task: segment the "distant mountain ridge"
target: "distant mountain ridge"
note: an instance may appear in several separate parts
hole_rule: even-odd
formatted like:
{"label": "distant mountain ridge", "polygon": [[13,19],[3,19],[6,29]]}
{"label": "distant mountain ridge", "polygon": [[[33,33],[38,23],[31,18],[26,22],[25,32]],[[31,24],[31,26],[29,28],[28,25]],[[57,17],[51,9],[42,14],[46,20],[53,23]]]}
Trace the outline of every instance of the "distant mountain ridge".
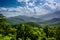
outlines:
{"label": "distant mountain ridge", "polygon": [[60,25],[60,18],[53,18],[53,19],[45,21],[46,22],[41,22],[41,24],[48,25]]}
{"label": "distant mountain ridge", "polygon": [[49,20],[55,18],[60,18],[60,11],[55,11],[57,12],[47,14],[39,17],[43,19],[45,20]]}
{"label": "distant mountain ridge", "polygon": [[30,17],[26,16],[23,16],[19,15],[21,16],[12,17],[8,18],[8,21],[13,24],[19,23],[30,22],[39,22],[43,20],[39,18]]}
{"label": "distant mountain ridge", "polygon": [[22,15],[13,17],[8,18],[9,23],[14,24],[23,23],[28,22],[32,22],[44,24],[55,25],[60,24],[60,11],[58,11],[56,12],[42,16],[41,16],[37,18],[35,17],[23,16]]}

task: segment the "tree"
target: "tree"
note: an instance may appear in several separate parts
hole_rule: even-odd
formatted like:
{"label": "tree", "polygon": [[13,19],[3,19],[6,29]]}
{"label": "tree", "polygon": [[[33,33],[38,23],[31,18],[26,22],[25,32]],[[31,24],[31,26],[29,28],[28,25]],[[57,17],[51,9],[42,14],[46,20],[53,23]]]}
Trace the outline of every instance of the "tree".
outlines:
{"label": "tree", "polygon": [[5,35],[8,35],[9,34],[9,30],[11,26],[10,25],[7,21],[6,17],[1,14],[0,15],[0,30],[1,28],[0,33],[1,33]]}
{"label": "tree", "polygon": [[57,26],[56,31],[56,39],[59,40],[60,40],[60,26]]}

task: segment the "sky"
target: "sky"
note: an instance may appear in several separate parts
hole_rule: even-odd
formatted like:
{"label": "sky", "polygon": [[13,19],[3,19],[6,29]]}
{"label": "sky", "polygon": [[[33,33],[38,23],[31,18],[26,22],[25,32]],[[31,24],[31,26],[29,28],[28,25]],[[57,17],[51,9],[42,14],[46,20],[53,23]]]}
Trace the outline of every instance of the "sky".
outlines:
{"label": "sky", "polygon": [[8,17],[16,16],[21,15],[31,16],[40,15],[44,15],[49,13],[54,12],[58,10],[60,10],[60,0],[0,0],[0,13],[1,13]]}

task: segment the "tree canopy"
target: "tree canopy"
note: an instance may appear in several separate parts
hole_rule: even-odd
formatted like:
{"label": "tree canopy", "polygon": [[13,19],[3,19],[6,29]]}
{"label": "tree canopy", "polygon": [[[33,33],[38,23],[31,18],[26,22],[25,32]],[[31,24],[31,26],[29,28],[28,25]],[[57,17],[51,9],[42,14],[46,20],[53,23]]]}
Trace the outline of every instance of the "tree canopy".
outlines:
{"label": "tree canopy", "polygon": [[12,25],[7,22],[7,18],[1,14],[0,15],[0,40],[60,40],[60,26],[55,26],[57,27],[53,26],[45,25],[47,26],[40,26],[42,25],[34,26],[36,25],[31,23],[29,24],[22,23],[20,24]]}

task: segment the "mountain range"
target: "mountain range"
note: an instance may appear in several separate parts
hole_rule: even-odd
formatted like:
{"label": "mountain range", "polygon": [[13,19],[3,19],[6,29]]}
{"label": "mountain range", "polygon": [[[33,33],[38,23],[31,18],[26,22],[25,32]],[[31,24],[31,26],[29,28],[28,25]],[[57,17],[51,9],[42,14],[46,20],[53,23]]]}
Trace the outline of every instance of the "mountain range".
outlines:
{"label": "mountain range", "polygon": [[26,16],[20,16],[22,15],[18,16],[8,18],[8,21],[13,24],[20,23],[31,22],[39,22],[43,20],[39,18],[30,17]]}
{"label": "mountain range", "polygon": [[41,16],[35,17],[23,16],[22,15],[13,17],[8,18],[9,23],[14,24],[16,24],[28,22],[33,22],[42,24],[47,25],[45,24],[52,25],[60,25],[60,11],[56,11],[56,12],[48,14]]}
{"label": "mountain range", "polygon": [[45,15],[40,16],[39,18],[41,18],[45,20],[49,20],[55,18],[60,18],[60,11],[55,11],[57,12],[49,13]]}

